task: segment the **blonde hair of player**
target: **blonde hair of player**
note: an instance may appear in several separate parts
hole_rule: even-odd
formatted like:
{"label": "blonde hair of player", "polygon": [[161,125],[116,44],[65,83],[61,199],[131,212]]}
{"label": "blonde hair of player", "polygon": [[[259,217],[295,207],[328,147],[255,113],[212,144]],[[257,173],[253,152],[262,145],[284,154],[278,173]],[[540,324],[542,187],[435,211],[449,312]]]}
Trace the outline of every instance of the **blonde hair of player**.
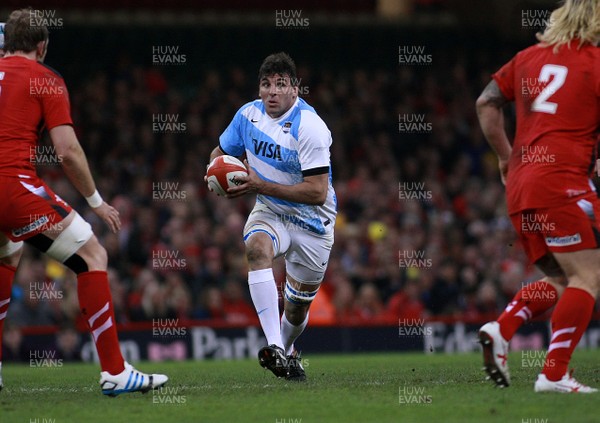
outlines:
{"label": "blonde hair of player", "polygon": [[600,39],[600,2],[597,0],[565,0],[564,4],[552,12],[548,25],[543,33],[538,33],[537,37],[539,41],[549,46],[554,46],[554,52],[557,52],[559,47],[565,44],[570,48],[571,41],[579,38],[580,42],[578,48],[585,43],[589,43],[596,46]]}

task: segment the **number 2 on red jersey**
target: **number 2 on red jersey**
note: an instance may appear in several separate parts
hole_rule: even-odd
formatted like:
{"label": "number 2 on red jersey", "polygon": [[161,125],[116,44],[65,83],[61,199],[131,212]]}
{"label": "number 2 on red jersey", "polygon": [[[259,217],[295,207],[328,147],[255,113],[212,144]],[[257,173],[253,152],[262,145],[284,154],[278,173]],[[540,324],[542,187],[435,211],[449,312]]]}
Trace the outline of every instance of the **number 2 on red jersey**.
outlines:
{"label": "number 2 on red jersey", "polygon": [[546,64],[541,69],[538,79],[539,83],[547,83],[551,76],[553,78],[544,89],[539,94],[532,103],[531,107],[531,111],[555,114],[558,106],[558,104],[547,100],[561,88],[565,81],[568,71],[568,67],[551,64]]}

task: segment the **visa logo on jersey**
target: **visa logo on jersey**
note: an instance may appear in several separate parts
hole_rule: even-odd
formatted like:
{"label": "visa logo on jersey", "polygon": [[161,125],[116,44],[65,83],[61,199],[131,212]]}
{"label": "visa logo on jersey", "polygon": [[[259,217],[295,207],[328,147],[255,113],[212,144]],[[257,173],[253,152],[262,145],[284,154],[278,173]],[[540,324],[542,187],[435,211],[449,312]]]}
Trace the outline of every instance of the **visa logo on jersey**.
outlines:
{"label": "visa logo on jersey", "polygon": [[254,138],[252,139],[254,146],[254,154],[279,161],[282,161],[281,150],[281,146],[276,144],[265,141],[260,141]]}

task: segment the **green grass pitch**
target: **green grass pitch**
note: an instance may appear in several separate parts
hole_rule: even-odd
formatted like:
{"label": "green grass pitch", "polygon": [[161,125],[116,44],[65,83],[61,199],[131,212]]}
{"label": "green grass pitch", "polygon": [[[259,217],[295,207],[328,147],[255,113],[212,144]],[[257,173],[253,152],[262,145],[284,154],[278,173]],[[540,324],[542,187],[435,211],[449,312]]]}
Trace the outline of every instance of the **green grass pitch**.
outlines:
{"label": "green grass pitch", "polygon": [[[3,368],[5,388],[0,394],[0,423],[44,423],[141,422],[180,423],[215,422],[307,423],[336,422],[494,422],[511,423],[599,422],[598,403],[600,395],[534,394],[532,387],[539,368],[529,366],[519,351],[510,354],[512,386],[506,389],[495,388],[484,379],[480,354],[442,355],[427,355],[414,353],[347,355],[307,355],[306,369],[309,380],[305,383],[294,383],[277,379],[259,366],[256,360],[152,363],[137,363],[142,371],[163,371],[171,377],[166,388],[143,395],[138,393],[109,398],[101,395],[98,384],[99,370],[95,365],[66,363],[61,367],[33,367],[5,362]],[[600,387],[600,350],[575,351],[572,363],[576,370],[575,376],[584,383]]]}

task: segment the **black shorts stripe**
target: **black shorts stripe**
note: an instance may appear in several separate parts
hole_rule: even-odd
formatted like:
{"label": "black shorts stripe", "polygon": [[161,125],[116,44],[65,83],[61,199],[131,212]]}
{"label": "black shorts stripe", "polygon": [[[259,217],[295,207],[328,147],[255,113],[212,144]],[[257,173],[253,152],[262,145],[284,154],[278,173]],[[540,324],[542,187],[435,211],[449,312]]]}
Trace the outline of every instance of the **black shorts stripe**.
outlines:
{"label": "black shorts stripe", "polygon": [[25,240],[25,242],[31,245],[40,251],[45,253],[49,249],[53,242],[53,240],[42,233],[39,233]]}
{"label": "black shorts stripe", "polygon": [[67,217],[69,215],[69,211],[68,211],[64,208],[61,206],[57,204],[52,204],[51,207],[63,218]]}

